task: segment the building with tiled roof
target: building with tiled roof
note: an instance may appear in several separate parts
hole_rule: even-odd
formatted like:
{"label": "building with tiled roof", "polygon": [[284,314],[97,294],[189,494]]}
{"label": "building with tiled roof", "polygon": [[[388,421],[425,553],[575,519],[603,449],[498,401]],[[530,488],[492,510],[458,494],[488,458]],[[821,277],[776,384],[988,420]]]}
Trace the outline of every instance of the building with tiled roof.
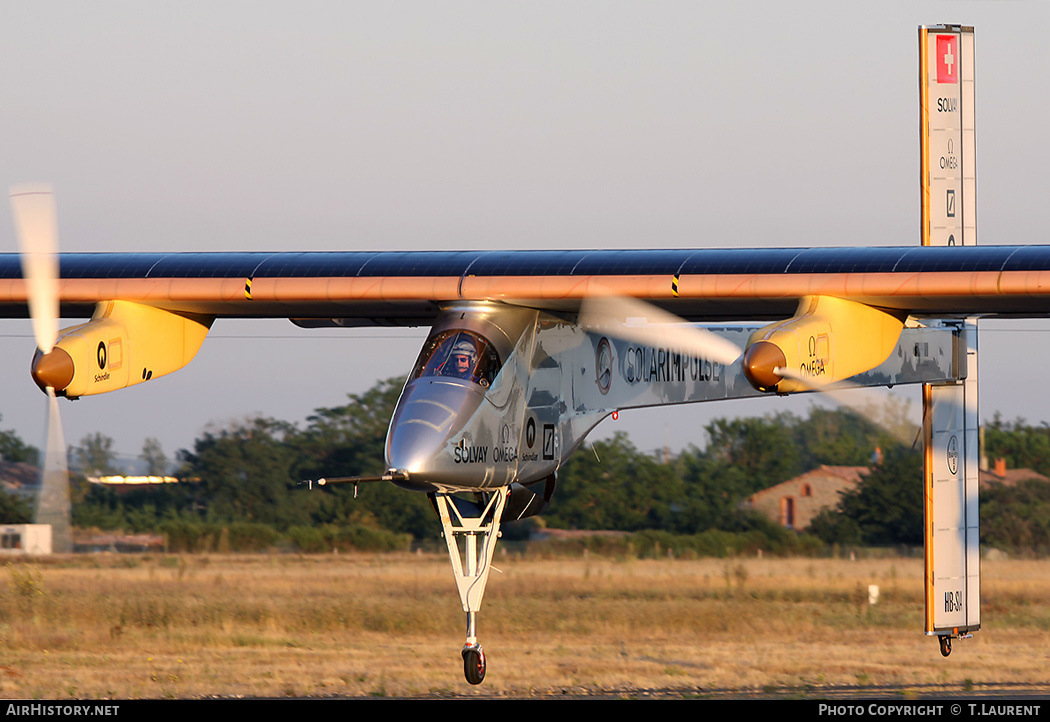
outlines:
{"label": "building with tiled roof", "polygon": [[980,484],[982,488],[994,483],[999,483],[1011,486],[1023,481],[1032,480],[1037,480],[1045,482],[1050,481],[1049,478],[1033,470],[1025,468],[1007,468],[1005,460],[1001,458],[996,460],[992,467],[988,469],[981,469],[979,475]]}
{"label": "building with tiled roof", "polygon": [[800,530],[806,529],[822,508],[837,506],[842,492],[854,488],[869,470],[866,466],[822,466],[752,495],[746,501],[746,506],[759,512],[785,527]]}
{"label": "building with tiled roof", "polygon": [[[834,508],[838,505],[841,493],[853,489],[869,471],[869,466],[833,466],[823,465],[813,470],[749,496],[745,503],[747,508],[754,509],[780,525],[797,530],[805,530],[824,507]],[[1027,468],[1007,468],[1005,460],[997,459],[990,469],[980,469],[979,477],[982,488],[994,483],[1013,485],[1025,480],[1037,480],[1050,483],[1050,478]]]}

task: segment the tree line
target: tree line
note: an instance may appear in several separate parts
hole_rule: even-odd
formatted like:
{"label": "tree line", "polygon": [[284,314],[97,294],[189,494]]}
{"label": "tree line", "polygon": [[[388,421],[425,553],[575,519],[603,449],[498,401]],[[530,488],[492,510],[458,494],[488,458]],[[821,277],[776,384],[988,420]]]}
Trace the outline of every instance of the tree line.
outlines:
{"label": "tree line", "polygon": [[[540,526],[564,529],[618,531],[634,534],[639,543],[701,551],[753,548],[796,552],[828,545],[922,545],[922,447],[906,402],[891,396],[884,403],[861,410],[813,406],[805,416],[782,412],[761,417],[715,419],[704,427],[707,443],[664,456],[638,450],[624,433],[583,445],[560,471],[553,503],[541,519],[508,525],[505,536],[512,539]],[[401,548],[415,540],[435,539],[439,528],[427,497],[384,484],[362,486],[356,500],[350,488],[305,489],[299,481],[329,476],[378,474],[384,470],[383,450],[388,422],[405,379],[392,377],[361,394],[349,394],[346,404],[317,410],[301,425],[261,416],[205,433],[174,460],[175,475],[184,482],[122,492],[87,482],[82,475],[106,470],[113,464],[112,441],[100,434],[90,435],[71,451],[71,467],[81,471],[73,480],[73,526],[136,533],[163,531],[189,548],[204,535],[227,534],[227,543],[237,547],[266,546],[281,537],[308,551],[345,547]],[[787,531],[742,504],[750,495],[822,465],[870,466],[877,449],[881,459],[855,488],[801,532]],[[1050,550],[1050,483],[1036,482],[982,490],[982,540],[1013,551]],[[985,454],[1050,476],[1050,427],[1003,421],[997,416],[985,428]],[[31,457],[33,452],[11,432],[0,432],[0,453]],[[141,458],[154,469],[169,465],[157,442],[148,439]],[[0,508],[0,514],[10,520],[17,510]]]}

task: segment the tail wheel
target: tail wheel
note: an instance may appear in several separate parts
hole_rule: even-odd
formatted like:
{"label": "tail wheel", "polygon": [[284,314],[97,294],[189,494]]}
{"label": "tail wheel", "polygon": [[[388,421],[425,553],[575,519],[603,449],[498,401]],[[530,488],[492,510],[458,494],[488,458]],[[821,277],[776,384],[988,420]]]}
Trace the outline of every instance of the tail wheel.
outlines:
{"label": "tail wheel", "polygon": [[464,663],[464,673],[467,682],[473,685],[480,684],[484,679],[486,671],[486,663],[484,654],[480,647],[465,647],[462,652]]}

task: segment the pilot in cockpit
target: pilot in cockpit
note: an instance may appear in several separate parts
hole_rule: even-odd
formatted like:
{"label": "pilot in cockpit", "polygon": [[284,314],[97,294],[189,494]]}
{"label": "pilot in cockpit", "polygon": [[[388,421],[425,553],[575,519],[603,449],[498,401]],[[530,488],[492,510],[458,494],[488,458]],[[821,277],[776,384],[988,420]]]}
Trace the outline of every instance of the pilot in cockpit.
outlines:
{"label": "pilot in cockpit", "polygon": [[437,334],[428,340],[421,353],[411,378],[440,377],[463,379],[487,388],[500,370],[500,362],[498,354],[489,342],[474,332],[458,329],[451,329]]}
{"label": "pilot in cockpit", "polygon": [[469,341],[464,339],[457,342],[451,352],[449,361],[443,370],[444,375],[452,376],[464,379],[472,379],[477,353],[473,344]]}

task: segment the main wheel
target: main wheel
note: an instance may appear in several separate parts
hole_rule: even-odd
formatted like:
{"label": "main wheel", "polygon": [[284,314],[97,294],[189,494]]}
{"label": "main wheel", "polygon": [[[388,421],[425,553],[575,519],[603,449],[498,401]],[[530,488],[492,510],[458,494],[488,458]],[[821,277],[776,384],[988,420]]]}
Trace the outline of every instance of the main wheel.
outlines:
{"label": "main wheel", "polygon": [[939,636],[940,648],[942,656],[947,657],[950,655],[952,648],[952,644],[951,637],[947,635]]}
{"label": "main wheel", "polygon": [[463,649],[462,654],[464,662],[464,673],[467,682],[473,685],[480,684],[484,679],[486,671],[486,663],[484,654],[480,646],[478,647],[467,647]]}

